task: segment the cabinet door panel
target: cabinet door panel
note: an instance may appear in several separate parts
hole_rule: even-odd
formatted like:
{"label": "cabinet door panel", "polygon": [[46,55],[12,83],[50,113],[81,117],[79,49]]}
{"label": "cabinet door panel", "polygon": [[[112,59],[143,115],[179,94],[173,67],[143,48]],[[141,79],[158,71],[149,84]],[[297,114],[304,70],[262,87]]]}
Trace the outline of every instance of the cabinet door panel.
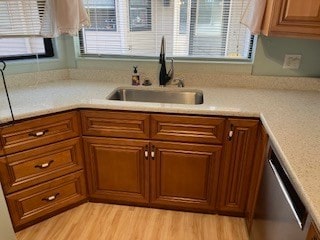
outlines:
{"label": "cabinet door panel", "polygon": [[268,36],[281,36],[296,37],[314,39],[320,39],[320,0],[311,0],[307,1],[301,0],[268,0],[263,22],[262,33]]}
{"label": "cabinet door panel", "polygon": [[5,193],[11,193],[15,191],[41,183],[69,173],[74,172],[83,168],[83,163],[82,148],[79,137],[44,146],[14,154],[1,158],[0,159],[0,177]]}
{"label": "cabinet door panel", "polygon": [[230,136],[229,131],[233,131],[232,137],[226,141],[224,151],[221,171],[219,181],[219,211],[223,213],[233,214],[243,216],[245,211],[249,187],[248,188],[251,174],[253,156],[256,140],[258,122],[260,121],[256,120],[230,119],[227,124],[227,129],[226,136]]}
{"label": "cabinet door panel", "polygon": [[296,20],[297,21],[311,21],[309,22],[316,21],[320,22],[320,0],[311,0],[307,1],[303,0],[288,0],[284,1],[285,6],[284,11],[284,20],[292,21]]}
{"label": "cabinet door panel", "polygon": [[151,200],[150,202],[152,206],[178,208],[178,209],[210,211],[214,210],[219,167],[220,152],[222,147],[206,145],[181,143],[161,142],[151,142],[151,147],[155,152],[155,158],[151,162]]}
{"label": "cabinet door panel", "polygon": [[149,183],[148,179],[149,173],[149,165],[148,161],[145,157],[145,150],[148,149],[148,141],[139,140],[113,139],[84,137],[84,141],[87,169],[88,167],[88,174],[89,192],[91,200],[131,203],[148,203],[149,197]]}
{"label": "cabinet door panel", "polygon": [[172,141],[185,142],[222,144],[223,133],[225,124],[225,118],[212,117],[190,116],[180,115],[158,114],[151,114],[151,140],[161,140]]}
{"label": "cabinet door panel", "polygon": [[49,116],[40,117],[35,119],[19,122],[9,126],[4,126],[1,130],[1,140],[3,147],[3,151],[5,154],[9,154],[55,142],[78,136],[80,132],[80,126],[78,112],[76,111],[72,111],[70,112],[57,114]]}
{"label": "cabinet door panel", "polygon": [[149,114],[131,112],[111,111],[83,110],[81,112],[82,126],[82,130],[84,135],[93,136],[121,137],[128,138],[136,138],[140,139],[149,138]]}
{"label": "cabinet door panel", "polygon": [[34,222],[49,216],[53,213],[80,202],[87,199],[84,175],[83,171],[78,171],[55,179],[14,193],[7,196],[6,197],[12,221],[16,230],[20,229]]}

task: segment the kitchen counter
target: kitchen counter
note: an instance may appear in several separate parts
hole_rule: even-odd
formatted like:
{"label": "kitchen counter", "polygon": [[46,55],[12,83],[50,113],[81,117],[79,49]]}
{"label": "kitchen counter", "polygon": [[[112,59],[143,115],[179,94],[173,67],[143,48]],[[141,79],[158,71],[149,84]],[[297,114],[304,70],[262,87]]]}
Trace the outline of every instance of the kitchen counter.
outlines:
{"label": "kitchen counter", "polygon": [[[253,117],[260,118],[284,164],[294,184],[315,222],[320,230],[320,119],[320,91],[300,91],[230,88],[197,88],[204,92],[204,105],[189,105],[111,101],[105,99],[119,84],[100,81],[61,80],[26,86],[18,86],[9,88],[14,115],[17,120],[67,110],[79,108],[89,108],[123,110],[176,113],[198,114],[228,116]],[[4,91],[0,91],[0,125],[11,121],[10,114]]]}

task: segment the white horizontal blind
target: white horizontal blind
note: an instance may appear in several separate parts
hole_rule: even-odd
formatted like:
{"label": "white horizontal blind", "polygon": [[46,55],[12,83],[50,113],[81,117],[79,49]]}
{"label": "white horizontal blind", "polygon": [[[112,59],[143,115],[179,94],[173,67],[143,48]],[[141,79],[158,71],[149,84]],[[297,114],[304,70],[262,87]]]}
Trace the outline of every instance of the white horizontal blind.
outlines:
{"label": "white horizontal blind", "polygon": [[0,57],[24,56],[26,55],[41,54],[45,53],[44,43],[43,38],[40,37],[40,28],[45,6],[45,0],[0,0]]}
{"label": "white horizontal blind", "polygon": [[45,4],[45,0],[0,0],[0,37],[19,36],[34,36],[40,34],[41,21],[44,11]]}
{"label": "white horizontal blind", "polygon": [[104,55],[147,56],[152,57],[159,56],[161,39],[164,35],[166,40],[166,55],[170,57],[195,58],[225,58],[248,59],[250,56],[252,41],[250,33],[240,22],[242,14],[245,9],[248,0],[128,0],[84,0],[85,5],[90,14],[91,23],[91,27],[83,29],[80,38],[80,48],[82,55]]}

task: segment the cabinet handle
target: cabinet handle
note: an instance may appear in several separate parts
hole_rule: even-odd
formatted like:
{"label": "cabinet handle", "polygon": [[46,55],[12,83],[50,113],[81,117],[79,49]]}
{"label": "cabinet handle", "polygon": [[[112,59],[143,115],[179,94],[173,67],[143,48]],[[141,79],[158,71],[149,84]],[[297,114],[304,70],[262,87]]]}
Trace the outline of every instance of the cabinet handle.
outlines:
{"label": "cabinet handle", "polygon": [[226,138],[230,141],[231,141],[233,136],[234,130],[234,126],[235,125],[231,124],[230,129],[228,134],[228,138]]}
{"label": "cabinet handle", "polygon": [[144,153],[145,159],[148,159],[149,155],[148,145],[146,145],[145,148],[145,152]]}
{"label": "cabinet handle", "polygon": [[155,148],[156,147],[152,146],[151,155],[153,161],[155,158]]}
{"label": "cabinet handle", "polygon": [[34,168],[44,169],[49,167],[54,161],[55,160],[49,160],[51,161],[41,164],[33,166],[36,167]]}
{"label": "cabinet handle", "polygon": [[42,198],[42,201],[50,202],[55,200],[59,194],[60,193],[55,193],[57,194],[44,198]]}
{"label": "cabinet handle", "polygon": [[49,130],[46,129],[46,130],[35,132],[29,133],[29,136],[34,137],[40,137],[46,134]]}

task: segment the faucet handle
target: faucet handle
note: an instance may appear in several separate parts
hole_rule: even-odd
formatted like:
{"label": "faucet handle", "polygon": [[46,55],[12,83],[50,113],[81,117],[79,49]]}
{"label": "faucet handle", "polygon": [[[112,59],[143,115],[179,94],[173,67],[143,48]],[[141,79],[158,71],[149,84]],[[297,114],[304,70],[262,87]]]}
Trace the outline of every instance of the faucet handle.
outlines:
{"label": "faucet handle", "polygon": [[174,61],[172,57],[171,62],[171,66],[170,71],[169,69],[167,76],[168,74],[169,80],[172,79],[173,79],[174,75]]}

